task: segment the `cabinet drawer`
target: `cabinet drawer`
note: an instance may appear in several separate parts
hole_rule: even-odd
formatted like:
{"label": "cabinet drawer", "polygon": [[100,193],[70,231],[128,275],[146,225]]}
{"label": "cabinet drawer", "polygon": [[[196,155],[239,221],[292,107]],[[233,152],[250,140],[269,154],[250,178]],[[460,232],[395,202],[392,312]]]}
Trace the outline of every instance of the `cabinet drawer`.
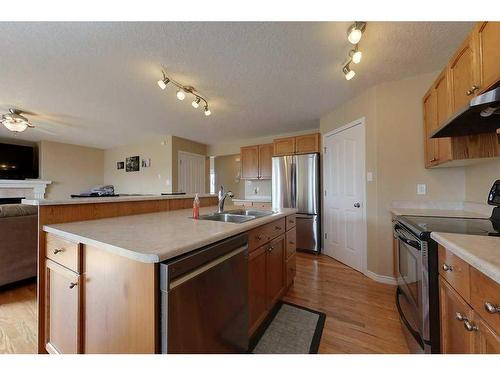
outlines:
{"label": "cabinet drawer", "polygon": [[296,257],[294,253],[286,262],[286,286],[288,287],[292,284],[296,274]]}
{"label": "cabinet drawer", "polygon": [[271,203],[257,202],[253,202],[252,207],[256,209],[270,210],[272,208],[272,204]]}
{"label": "cabinet drawer", "polygon": [[500,332],[500,285],[474,268],[471,268],[470,278],[471,284],[471,289],[470,298],[471,304],[474,309],[496,332]]}
{"label": "cabinet drawer", "polygon": [[46,257],[63,266],[75,272],[79,273],[81,272],[80,251],[80,244],[68,241],[50,233],[46,233]]}
{"label": "cabinet drawer", "polygon": [[288,231],[292,228],[296,226],[296,217],[295,215],[291,215],[286,217],[286,231]]}
{"label": "cabinet drawer", "polygon": [[280,235],[285,233],[285,218],[283,218],[264,225],[249,231],[249,251],[252,251],[270,241],[274,238]]}
{"label": "cabinet drawer", "polygon": [[470,266],[464,261],[440,245],[438,250],[439,268],[439,273],[463,298],[470,303]]}
{"label": "cabinet drawer", "polygon": [[286,260],[290,257],[295,254],[296,250],[296,231],[297,230],[293,229],[286,232]]}

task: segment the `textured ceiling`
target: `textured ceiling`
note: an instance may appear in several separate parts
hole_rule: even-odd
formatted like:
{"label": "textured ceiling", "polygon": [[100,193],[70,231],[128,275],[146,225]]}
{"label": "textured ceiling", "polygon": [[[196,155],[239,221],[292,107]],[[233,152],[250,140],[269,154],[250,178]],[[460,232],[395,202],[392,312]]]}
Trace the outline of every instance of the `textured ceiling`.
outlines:
{"label": "textured ceiling", "polygon": [[[350,47],[345,34],[349,24],[344,22],[252,23],[179,23],[175,22],[145,23],[4,23],[0,24],[0,68],[0,110],[5,111],[12,105],[39,114],[29,118],[42,130],[29,130],[15,137],[26,140],[45,139],[104,148],[136,142],[160,135],[171,134],[207,143],[276,134],[318,127],[318,118],[374,84],[441,69],[471,28],[472,23],[390,22],[370,22],[360,45],[364,60],[356,68],[357,76],[351,81],[345,81],[340,69]],[[192,85],[209,98],[213,116],[205,117],[202,110],[193,110],[189,100],[177,101],[173,86],[161,91],[156,85],[163,64],[171,76],[187,85]],[[2,126],[0,137],[13,137]]]}

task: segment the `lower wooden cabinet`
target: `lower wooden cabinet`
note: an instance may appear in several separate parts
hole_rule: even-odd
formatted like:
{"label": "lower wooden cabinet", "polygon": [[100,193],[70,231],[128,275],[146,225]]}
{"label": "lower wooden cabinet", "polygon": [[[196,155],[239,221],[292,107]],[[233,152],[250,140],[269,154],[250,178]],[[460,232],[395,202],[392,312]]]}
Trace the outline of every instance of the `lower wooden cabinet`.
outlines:
{"label": "lower wooden cabinet", "polygon": [[48,259],[46,259],[46,351],[53,354],[76,354],[81,353],[81,294],[80,275]]}
{"label": "lower wooden cabinet", "polygon": [[477,316],[476,322],[477,330],[475,333],[475,346],[474,344],[475,353],[482,354],[496,354],[500,353],[500,337],[484,320]]}
{"label": "lower wooden cabinet", "polygon": [[248,294],[249,316],[249,331],[251,335],[263,320],[267,313],[267,293],[266,291],[267,279],[266,275],[267,271],[267,254],[266,247],[262,246],[249,254],[248,269],[249,285]]}
{"label": "lower wooden cabinet", "polygon": [[285,270],[284,266],[285,254],[285,235],[281,235],[270,242],[266,249],[267,253],[267,267],[266,271],[267,277],[267,304],[269,309],[280,299],[285,287]]}

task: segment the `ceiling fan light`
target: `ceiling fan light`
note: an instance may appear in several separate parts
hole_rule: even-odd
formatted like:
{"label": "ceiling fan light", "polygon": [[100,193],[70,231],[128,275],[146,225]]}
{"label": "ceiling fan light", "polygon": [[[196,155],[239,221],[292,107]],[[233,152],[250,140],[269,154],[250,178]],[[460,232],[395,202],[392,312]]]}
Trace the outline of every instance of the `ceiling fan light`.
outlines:
{"label": "ceiling fan light", "polygon": [[178,100],[182,100],[181,101],[185,99],[185,92],[181,89],[178,90],[176,95]]}
{"label": "ceiling fan light", "polygon": [[10,119],[6,119],[2,121],[2,124],[9,130],[13,132],[22,132],[26,130],[30,124],[28,122],[22,121],[17,121],[13,119],[9,120]]}

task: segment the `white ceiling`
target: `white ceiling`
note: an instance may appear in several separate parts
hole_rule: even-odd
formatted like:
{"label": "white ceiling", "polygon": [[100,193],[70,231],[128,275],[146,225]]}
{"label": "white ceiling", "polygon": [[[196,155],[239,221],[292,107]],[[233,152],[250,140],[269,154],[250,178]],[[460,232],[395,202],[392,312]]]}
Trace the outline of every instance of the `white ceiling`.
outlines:
{"label": "white ceiling", "polygon": [[[136,142],[160,135],[171,134],[207,143],[214,143],[316,128],[320,117],[374,84],[441,69],[471,28],[472,23],[390,22],[370,22],[360,45],[364,59],[356,68],[357,76],[351,81],[346,81],[340,70],[350,46],[346,39],[346,30],[349,24],[344,22],[252,23],[179,23],[175,22],[145,23],[4,23],[0,25],[0,88],[0,111],[16,106],[41,115],[30,117],[34,124],[49,131],[29,130],[15,137],[26,140],[45,139],[104,148]],[[194,86],[209,99],[213,116],[205,117],[202,110],[193,110],[189,100],[177,101],[173,86],[161,91],[155,82],[161,77],[161,65],[166,66],[170,75],[185,84]],[[12,133],[1,127],[0,137],[13,137]]]}

